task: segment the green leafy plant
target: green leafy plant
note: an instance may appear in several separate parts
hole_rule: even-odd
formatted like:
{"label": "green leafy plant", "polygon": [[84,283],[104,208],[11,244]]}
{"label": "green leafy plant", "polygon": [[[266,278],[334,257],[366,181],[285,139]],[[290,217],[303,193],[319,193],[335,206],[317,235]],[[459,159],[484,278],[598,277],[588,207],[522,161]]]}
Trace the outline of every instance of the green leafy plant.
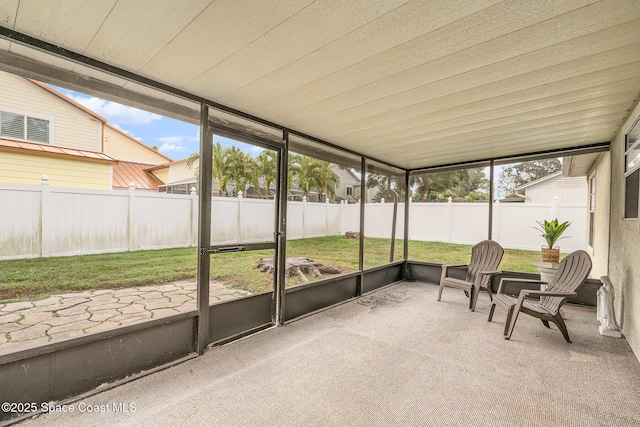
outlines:
{"label": "green leafy plant", "polygon": [[544,220],[544,223],[536,221],[541,228],[535,228],[542,233],[541,235],[546,241],[549,249],[553,249],[554,245],[561,237],[561,236],[571,224],[568,220],[560,224],[557,218],[550,221]]}

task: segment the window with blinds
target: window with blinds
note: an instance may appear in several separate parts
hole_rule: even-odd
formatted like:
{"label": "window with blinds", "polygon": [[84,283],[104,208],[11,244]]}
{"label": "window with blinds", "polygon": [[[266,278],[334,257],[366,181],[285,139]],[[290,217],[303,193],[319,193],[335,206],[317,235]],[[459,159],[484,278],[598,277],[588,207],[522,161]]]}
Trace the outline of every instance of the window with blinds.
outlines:
{"label": "window with blinds", "polygon": [[24,140],[33,142],[46,143],[50,143],[50,124],[48,120],[42,119],[6,112],[0,112],[0,137]]}

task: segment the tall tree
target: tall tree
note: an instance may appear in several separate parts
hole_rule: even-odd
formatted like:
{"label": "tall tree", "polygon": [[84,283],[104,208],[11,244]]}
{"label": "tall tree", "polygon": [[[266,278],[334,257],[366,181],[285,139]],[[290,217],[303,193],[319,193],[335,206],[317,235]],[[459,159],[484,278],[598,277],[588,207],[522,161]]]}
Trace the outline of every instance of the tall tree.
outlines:
{"label": "tall tree", "polygon": [[418,175],[413,175],[410,180],[410,184],[414,191],[413,200],[417,202],[440,202],[447,201],[449,197],[457,201],[468,201],[488,199],[488,182],[481,168],[475,168],[473,169],[464,169],[440,172],[425,173]]}
{"label": "tall tree", "polygon": [[[220,143],[217,142],[213,144],[212,151],[212,179],[217,180],[217,194],[221,196],[221,189],[224,189],[226,170],[225,158],[227,149],[222,147]],[[196,152],[188,157],[186,165],[188,168],[192,168],[197,161],[199,165],[200,153]],[[197,166],[194,171],[199,180],[199,166]]]}
{"label": "tall tree", "polygon": [[329,198],[333,198],[335,195],[335,189],[339,182],[339,178],[335,175],[330,166],[328,162],[324,161],[319,161],[319,165],[320,169],[318,175],[318,186],[317,201],[322,203],[323,199],[323,195],[326,194]]}
{"label": "tall tree", "polygon": [[289,172],[295,182],[302,191],[307,200],[310,200],[310,191],[319,187],[320,175],[320,165],[318,160],[304,155],[295,154],[291,156],[289,168]]}
{"label": "tall tree", "polygon": [[383,175],[368,174],[367,180],[366,182],[367,188],[377,188],[377,192],[371,199],[372,202],[379,202],[383,199],[388,202],[394,201],[394,192],[397,196],[399,202],[403,202],[405,197],[404,186],[404,177]]}
{"label": "tall tree", "polygon": [[545,159],[529,161],[506,166],[501,173],[498,182],[497,193],[503,197],[515,196],[516,188],[525,184],[536,180],[561,170],[562,168],[561,162],[555,157],[550,159]]}
{"label": "tall tree", "polygon": [[[263,179],[264,187],[264,192],[265,198],[269,198],[269,191],[271,183],[275,181],[277,176],[277,157],[275,152],[270,150],[264,150],[256,158],[258,176]],[[259,190],[259,186],[255,188]]]}
{"label": "tall tree", "polygon": [[311,191],[316,189],[317,197],[317,201],[322,201],[322,197],[325,193],[331,196],[335,194],[335,185],[339,182],[339,178],[334,174],[330,167],[330,164],[326,161],[307,156],[296,154],[292,154],[289,158],[289,178],[295,182],[302,191],[304,196],[309,200]]}
{"label": "tall tree", "polygon": [[254,158],[237,147],[232,146],[227,149],[225,160],[225,167],[226,169],[225,184],[227,180],[233,182],[235,186],[235,194],[236,196],[240,190],[246,195],[246,188],[248,183],[250,182],[254,184],[256,189],[260,187],[257,184],[257,163]]}

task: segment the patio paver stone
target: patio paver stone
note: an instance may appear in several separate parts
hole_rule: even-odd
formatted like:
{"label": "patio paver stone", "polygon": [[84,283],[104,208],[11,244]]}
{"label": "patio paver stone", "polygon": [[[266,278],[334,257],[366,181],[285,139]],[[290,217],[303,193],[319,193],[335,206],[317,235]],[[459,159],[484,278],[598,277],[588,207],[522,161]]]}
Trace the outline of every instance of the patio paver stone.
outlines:
{"label": "patio paver stone", "polygon": [[[0,304],[0,355],[86,334],[106,331],[128,324],[190,311],[196,309],[197,285],[192,281],[179,281],[169,284],[117,289],[108,289],[55,295],[42,300]],[[222,283],[210,283],[210,302],[224,301],[250,295],[247,291],[227,288]]]}

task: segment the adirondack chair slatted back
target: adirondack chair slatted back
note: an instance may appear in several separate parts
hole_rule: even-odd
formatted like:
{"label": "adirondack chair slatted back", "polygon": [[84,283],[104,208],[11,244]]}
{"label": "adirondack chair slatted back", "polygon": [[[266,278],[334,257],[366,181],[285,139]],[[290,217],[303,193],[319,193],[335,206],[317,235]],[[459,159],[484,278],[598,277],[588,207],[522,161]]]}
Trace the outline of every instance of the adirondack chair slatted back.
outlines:
{"label": "adirondack chair slatted back", "polygon": [[[585,251],[580,250],[572,253],[561,261],[557,272],[553,279],[548,283],[547,291],[568,292],[575,292],[584,282],[587,278],[591,270],[592,266],[591,260],[589,256]],[[563,297],[555,297],[545,296],[540,299],[540,305],[551,311],[553,313],[557,313],[565,298]]]}
{"label": "adirondack chair slatted back", "polygon": [[[504,254],[504,249],[497,243],[491,240],[484,240],[475,245],[472,249],[471,260],[467,272],[466,281],[473,283],[479,271],[496,270]],[[488,286],[491,276],[485,276],[480,285],[484,287]]]}

